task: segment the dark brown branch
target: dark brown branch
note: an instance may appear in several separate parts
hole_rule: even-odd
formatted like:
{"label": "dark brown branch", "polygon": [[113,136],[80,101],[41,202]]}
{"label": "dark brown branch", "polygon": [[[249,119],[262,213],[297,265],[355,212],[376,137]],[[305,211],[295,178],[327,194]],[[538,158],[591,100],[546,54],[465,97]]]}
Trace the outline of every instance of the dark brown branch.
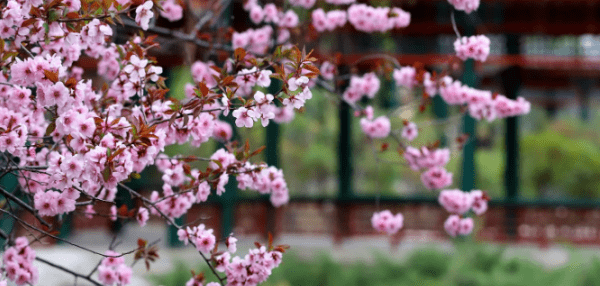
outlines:
{"label": "dark brown branch", "polygon": [[56,236],[51,234],[36,227],[30,224],[19,218],[13,214],[1,208],[0,207],[0,212],[7,214],[25,226],[29,228],[39,232],[52,238],[66,243],[73,246],[100,256],[105,257],[121,257],[134,252],[142,248],[139,247],[130,251],[122,253],[119,255],[106,255],[84,247],[73,243],[69,241]]}
{"label": "dark brown branch", "polygon": [[84,279],[97,286],[102,286],[102,284],[94,280],[87,276],[78,273],[68,269],[62,266],[55,264],[54,263],[39,257],[36,257],[35,259],[57,269],[61,270],[70,274],[76,277]]}
{"label": "dark brown branch", "polygon": [[[96,19],[100,20],[103,19],[111,17],[113,17],[113,15],[108,14],[104,14],[104,15],[92,17],[86,17],[70,19],[71,18],[63,18],[55,20],[55,21],[60,22],[73,22],[86,21],[90,21]],[[124,14],[128,13],[133,10],[133,8],[129,8],[114,14],[116,15],[120,14]]]}
{"label": "dark brown branch", "polygon": [[[173,38],[187,42],[189,42],[201,47],[207,48],[211,48],[225,51],[229,52],[233,52],[233,48],[227,45],[212,43],[197,38],[196,35],[187,34],[182,32],[161,27],[155,27],[149,27],[145,32],[156,34],[160,36]],[[132,21],[128,19],[124,19],[122,24],[126,27],[142,30],[142,28]]]}
{"label": "dark brown branch", "polygon": [[47,227],[49,228],[53,227],[49,223],[42,219],[36,211],[30,206],[15,196],[11,193],[0,187],[0,193],[6,197],[7,198],[15,202],[15,203],[34,215],[38,220],[42,224]]}

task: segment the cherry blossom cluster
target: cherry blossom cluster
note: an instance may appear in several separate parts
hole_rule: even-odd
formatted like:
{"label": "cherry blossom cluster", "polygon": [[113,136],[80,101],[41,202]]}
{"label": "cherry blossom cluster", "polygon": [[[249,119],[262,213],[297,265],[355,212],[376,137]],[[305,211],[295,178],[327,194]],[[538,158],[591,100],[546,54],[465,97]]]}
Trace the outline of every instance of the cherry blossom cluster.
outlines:
{"label": "cherry blossom cluster", "polygon": [[[7,151],[11,153],[19,153],[25,151],[22,147],[26,143],[28,132],[27,125],[24,121],[30,118],[19,112],[15,112],[9,109],[0,106],[0,151],[3,152]],[[6,104],[14,105],[11,107],[17,109],[18,107],[28,103],[31,90],[21,88],[16,90],[14,95],[13,100],[7,100]],[[8,94],[3,94],[6,99],[8,98]],[[7,91],[11,89],[6,88]]]}
{"label": "cherry blossom cluster", "polygon": [[26,237],[18,237],[15,241],[15,245],[7,248],[4,252],[3,257],[3,266],[2,268],[5,273],[7,278],[12,281],[17,285],[21,285],[36,284],[39,278],[38,268],[33,265],[36,255],[34,250],[29,245],[29,243]]}
{"label": "cherry blossom cluster", "polygon": [[363,118],[360,121],[361,128],[365,134],[372,138],[386,138],[390,134],[391,130],[391,124],[389,120],[386,116],[380,116],[375,119]]}
{"label": "cherry blossom cluster", "polygon": [[312,24],[316,31],[320,32],[329,31],[333,31],[338,27],[342,27],[346,24],[347,20],[347,15],[345,11],[339,10],[333,10],[326,12],[320,8],[312,11],[311,17],[312,19]]}
{"label": "cherry blossom cluster", "polygon": [[336,66],[330,62],[329,61],[325,61],[321,64],[320,69],[320,76],[327,80],[333,80],[334,77],[336,72]]}
{"label": "cherry blossom cluster", "polygon": [[530,109],[530,103],[521,97],[515,100],[509,99],[503,95],[495,95],[488,91],[475,89],[462,84],[458,81],[454,81],[449,77],[443,77],[441,85],[439,89],[439,93],[446,103],[453,105],[459,105],[468,104],[469,115],[478,120],[485,119],[490,122],[497,119],[522,115],[529,113]]}
{"label": "cherry blossom cluster", "polygon": [[183,8],[174,0],[166,0],[160,2],[161,6],[162,6],[162,10],[160,10],[160,15],[165,18],[172,22],[177,21],[183,18]]}
{"label": "cherry blossom cluster", "polygon": [[453,174],[449,172],[444,168],[440,167],[433,167],[421,174],[421,181],[425,187],[431,190],[440,189],[451,185],[453,181]]}
{"label": "cherry blossom cluster", "polygon": [[[414,67],[408,66],[404,66],[394,70],[393,73],[393,77],[395,81],[397,86],[402,86],[411,89],[420,84],[417,78],[417,71]],[[422,84],[425,93],[431,97],[435,96],[438,91],[438,84],[433,77],[431,73],[425,71],[423,74],[423,79]]]}
{"label": "cherry blossom cluster", "polygon": [[282,171],[276,168],[272,167],[262,169],[260,172],[243,172],[246,170],[250,170],[257,169],[258,166],[248,163],[240,170],[242,172],[237,176],[238,186],[239,190],[251,189],[256,190],[262,194],[271,194],[270,200],[273,205],[277,207],[284,205],[289,201],[289,193],[285,179]]}
{"label": "cherry blossom cluster", "polygon": [[34,198],[34,206],[38,211],[41,216],[54,216],[59,214],[70,213],[76,209],[76,199],[80,197],[80,193],[73,188],[71,188],[66,191],[61,193],[56,191],[42,191],[35,193]]}
{"label": "cherry blossom cluster", "polygon": [[185,229],[179,229],[177,233],[180,241],[181,241],[186,245],[191,242],[195,246],[198,251],[206,253],[210,253],[214,249],[216,242],[216,238],[213,233],[213,229],[206,229],[205,224],[201,224],[196,227],[188,227]]}
{"label": "cherry blossom cluster", "polygon": [[256,25],[261,24],[264,20],[264,22],[276,24],[282,28],[293,28],[297,26],[299,22],[299,19],[297,15],[293,10],[289,10],[285,12],[279,10],[273,3],[268,3],[270,4],[266,4],[264,8],[256,4],[251,7],[249,13],[250,18]]}
{"label": "cherry blossom cluster", "polygon": [[[249,29],[243,32],[234,32],[232,36],[232,44],[233,48],[243,48],[255,54],[264,54],[271,45],[272,43],[272,38],[273,28],[270,26],[266,26],[256,29]],[[283,34],[279,34],[281,38]],[[282,40],[277,42],[283,42]]]}
{"label": "cherry blossom cluster", "polygon": [[480,4],[480,0],[448,0],[449,3],[454,6],[455,9],[458,10],[463,11],[467,13],[471,13],[473,11],[477,10]]}
{"label": "cherry blossom cluster", "polygon": [[478,61],[485,62],[490,52],[490,42],[489,38],[484,35],[479,35],[475,36],[458,38],[454,43],[455,51],[458,57],[463,61],[471,58]]}
{"label": "cherry blossom cluster", "polygon": [[473,231],[474,225],[472,217],[462,218],[458,215],[450,215],[444,223],[444,228],[451,237],[455,237],[459,235],[463,236],[468,235]]}
{"label": "cherry blossom cluster", "polygon": [[401,133],[401,137],[407,140],[408,141],[413,141],[418,135],[418,129],[417,125],[413,122],[411,122],[405,121]]}
{"label": "cherry blossom cluster", "polygon": [[[181,186],[188,177],[184,175],[182,164],[172,164],[170,168],[165,169],[163,177],[167,177],[170,179],[162,186],[162,198],[158,191],[151,192],[150,200],[156,208],[150,208],[150,213],[154,215],[159,215],[161,213],[171,218],[179,218],[189,210],[195,202],[205,202],[210,192],[210,186],[205,182],[201,183],[195,196],[192,192],[174,193],[172,186]],[[137,215],[142,217],[138,220],[142,226],[146,222],[148,216],[147,211]],[[196,200],[199,198],[204,198],[204,200]],[[217,192],[222,191],[218,187]]]}
{"label": "cherry blossom cluster", "polygon": [[[409,89],[411,89],[420,83],[417,80],[417,72],[415,68],[410,66],[406,66],[399,69],[395,69],[393,73],[393,77],[395,81],[397,86],[403,86]],[[431,97],[435,96],[437,92],[437,83],[433,79],[431,73],[425,72],[423,75],[423,83],[424,91]]]}
{"label": "cherry blossom cluster", "polygon": [[397,233],[403,226],[403,221],[404,219],[402,214],[398,213],[394,216],[388,209],[383,211],[374,213],[371,219],[372,227],[379,232],[383,233],[384,232],[390,235]]}
{"label": "cherry blossom cluster", "polygon": [[[280,246],[274,249],[270,246],[268,251],[266,246],[260,246],[255,249],[250,249],[248,254],[243,257],[236,256],[232,257],[237,250],[236,243],[237,239],[231,236],[227,237],[225,241],[226,251],[222,252],[217,252],[216,245],[216,240],[212,229],[206,229],[203,223],[197,227],[187,228],[178,230],[179,240],[186,244],[191,243],[196,246],[197,250],[204,253],[211,253],[215,265],[214,269],[219,272],[225,273],[227,278],[227,285],[257,285],[265,281],[271,274],[272,269],[278,266],[281,262],[283,250]],[[204,281],[204,276],[195,276],[190,279],[186,285],[203,285]],[[206,285],[213,285],[212,282]]]}
{"label": "cherry blossom cluster", "polygon": [[460,190],[454,189],[456,190],[444,190],[440,192],[438,199],[439,203],[450,213],[462,215],[471,210],[478,215],[482,215],[487,209],[487,204],[488,198],[482,191],[478,190],[474,190],[470,192],[464,192]]}
{"label": "cherry blossom cluster", "polygon": [[277,248],[273,249],[263,246],[257,247],[259,248],[250,249],[248,254],[243,257],[237,256],[232,257],[233,253],[234,252],[228,251],[216,257],[216,265],[215,269],[226,274],[228,285],[245,285],[254,286],[266,281],[271,274],[273,269],[279,266],[282,260],[282,249]]}
{"label": "cherry blossom cluster", "polygon": [[101,262],[100,266],[98,266],[98,278],[103,284],[107,286],[118,285],[128,285],[131,283],[132,269],[125,264],[125,259],[118,253],[114,251],[109,250],[104,254],[108,256],[104,258]]}
{"label": "cherry blossom cluster", "polygon": [[[522,115],[529,113],[530,109],[530,103],[521,97],[514,100],[506,98],[504,95],[496,95],[489,91],[481,90],[469,87],[456,80],[448,76],[443,77],[435,82],[430,73],[426,72],[423,76],[423,84],[427,94],[434,96],[438,93],[445,102],[450,105],[467,105],[469,113],[472,117],[478,120],[485,119],[490,122],[496,119]],[[398,86],[402,86],[411,89],[419,84],[417,77],[417,70],[413,67],[404,67],[394,70],[393,76]]]}
{"label": "cherry blossom cluster", "polygon": [[367,73],[360,77],[356,76],[352,76],[348,88],[344,91],[343,96],[344,100],[351,104],[356,102],[360,100],[364,95],[371,99],[375,97],[380,88],[381,84],[379,79],[375,73]]}
{"label": "cherry blossom cluster", "polygon": [[410,23],[410,13],[396,7],[392,8],[386,7],[374,7],[363,4],[353,4],[348,9],[348,20],[353,27],[358,30],[369,33],[376,32],[384,32],[396,28],[402,28],[407,27]]}
{"label": "cherry blossom cluster", "polygon": [[305,105],[306,101],[312,98],[312,93],[309,87],[310,82],[308,78],[304,76],[290,78],[288,82],[288,90],[293,93],[287,98],[283,99],[282,104],[287,108],[300,109]]}
{"label": "cherry blossom cluster", "polygon": [[421,180],[425,187],[429,189],[440,189],[448,186],[452,184],[452,173],[447,172],[444,167],[448,162],[450,158],[450,153],[449,149],[437,149],[431,150],[425,146],[419,149],[409,146],[405,150],[403,155],[410,168],[416,171],[422,169],[426,169],[428,170],[421,174]]}
{"label": "cherry blossom cluster", "polygon": [[363,110],[359,111],[355,111],[355,116],[358,117],[363,115],[366,116],[360,119],[361,128],[365,134],[371,138],[386,138],[390,134],[391,130],[391,124],[389,119],[385,116],[380,116],[373,120],[374,112],[372,106],[368,106]]}
{"label": "cherry blossom cluster", "polygon": [[453,237],[457,235],[467,235],[472,232],[474,225],[473,219],[469,217],[461,217],[471,210],[477,215],[482,215],[487,209],[489,199],[485,193],[479,190],[474,190],[470,192],[465,192],[456,189],[454,190],[444,190],[440,192],[438,199],[439,203],[451,214],[445,222],[444,227],[448,234]]}
{"label": "cherry blossom cluster", "polygon": [[436,167],[443,167],[449,162],[450,158],[450,150],[446,148],[431,149],[426,147],[422,147],[419,149],[409,146],[408,146],[405,151],[403,155],[406,161],[411,169],[417,171],[423,169],[428,169]]}

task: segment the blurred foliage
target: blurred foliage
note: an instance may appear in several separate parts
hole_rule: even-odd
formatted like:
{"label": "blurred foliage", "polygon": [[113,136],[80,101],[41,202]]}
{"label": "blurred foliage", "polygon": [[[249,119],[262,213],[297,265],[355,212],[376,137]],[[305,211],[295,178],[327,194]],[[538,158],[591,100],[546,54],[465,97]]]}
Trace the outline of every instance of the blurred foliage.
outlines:
{"label": "blurred foliage", "polygon": [[[600,260],[595,258],[584,260],[572,252],[570,256],[570,262],[557,268],[547,269],[523,256],[517,257],[505,255],[504,247],[467,243],[456,243],[456,249],[449,253],[436,247],[417,249],[410,254],[402,262],[390,259],[388,254],[377,254],[371,262],[340,263],[332,259],[330,255],[322,254],[307,258],[295,253],[286,254],[281,265],[275,269],[267,282],[261,285],[270,286],[324,286],[333,285],[356,286],[418,285],[483,286],[517,286],[600,285]],[[167,274],[151,276],[151,281],[157,285],[181,285],[191,277],[190,271],[180,262],[173,271]]]}
{"label": "blurred foliage", "polygon": [[522,184],[524,196],[559,198],[567,195],[579,198],[596,198],[600,196],[600,149],[598,143],[578,136],[573,136],[567,132],[562,132],[555,129],[549,129],[542,132],[525,136],[522,140],[523,160],[524,179]]}

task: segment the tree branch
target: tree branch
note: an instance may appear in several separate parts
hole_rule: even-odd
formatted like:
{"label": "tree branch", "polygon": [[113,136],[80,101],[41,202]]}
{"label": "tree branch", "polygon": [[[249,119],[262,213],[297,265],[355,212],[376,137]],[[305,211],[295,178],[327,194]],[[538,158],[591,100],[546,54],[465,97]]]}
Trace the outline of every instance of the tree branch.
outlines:
{"label": "tree branch", "polygon": [[0,193],[6,197],[7,198],[13,201],[18,205],[25,209],[29,212],[33,214],[43,225],[49,228],[53,227],[49,223],[42,219],[36,211],[30,206],[15,196],[11,193],[5,190],[4,188],[0,187]]}
{"label": "tree branch", "polygon": [[[161,27],[155,27],[150,27],[145,31],[147,32],[156,34],[160,36],[173,38],[187,42],[189,42],[201,47],[208,48],[212,48],[229,52],[233,52],[234,51],[232,47],[227,45],[212,43],[196,38],[196,35],[188,34],[182,32]],[[126,27],[142,30],[142,28],[132,21],[128,19],[124,19],[122,24]]]}
{"label": "tree branch", "polygon": [[38,256],[38,257],[35,258],[36,260],[44,263],[55,268],[63,271],[75,276],[75,277],[82,278],[96,286],[103,286],[102,284],[92,279],[87,276],[83,275],[68,269],[62,266],[53,263]]}

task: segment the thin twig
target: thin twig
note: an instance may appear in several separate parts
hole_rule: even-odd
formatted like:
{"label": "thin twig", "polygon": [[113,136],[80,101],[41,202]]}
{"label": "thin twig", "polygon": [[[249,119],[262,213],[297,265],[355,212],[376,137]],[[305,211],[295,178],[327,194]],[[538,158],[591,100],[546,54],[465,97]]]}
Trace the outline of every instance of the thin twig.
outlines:
{"label": "thin twig", "polygon": [[84,275],[78,273],[59,265],[53,263],[38,256],[36,256],[36,260],[44,263],[50,266],[68,273],[75,276],[76,277],[82,278],[97,286],[102,286],[102,284]]}
{"label": "thin twig", "polygon": [[457,37],[458,38],[460,39],[461,37],[460,33],[459,33],[455,19],[454,11],[452,11],[451,14],[451,20],[452,26]]}
{"label": "thin twig", "polygon": [[15,196],[11,193],[5,190],[4,188],[0,187],[0,193],[6,197],[7,198],[13,201],[17,204],[22,207],[26,210],[31,213],[45,226],[49,228],[53,226],[41,218],[37,212],[30,206]]}
{"label": "thin twig", "polygon": [[106,255],[84,247],[73,243],[69,241],[56,236],[51,234],[36,227],[26,222],[15,215],[1,208],[0,207],[0,212],[2,212],[9,215],[9,216],[25,225],[27,227],[34,230],[46,235],[52,238],[66,243],[73,246],[92,253],[95,254],[99,255],[103,257],[121,257],[134,252],[140,249],[139,247],[133,250],[126,252],[122,253],[119,255]]}

